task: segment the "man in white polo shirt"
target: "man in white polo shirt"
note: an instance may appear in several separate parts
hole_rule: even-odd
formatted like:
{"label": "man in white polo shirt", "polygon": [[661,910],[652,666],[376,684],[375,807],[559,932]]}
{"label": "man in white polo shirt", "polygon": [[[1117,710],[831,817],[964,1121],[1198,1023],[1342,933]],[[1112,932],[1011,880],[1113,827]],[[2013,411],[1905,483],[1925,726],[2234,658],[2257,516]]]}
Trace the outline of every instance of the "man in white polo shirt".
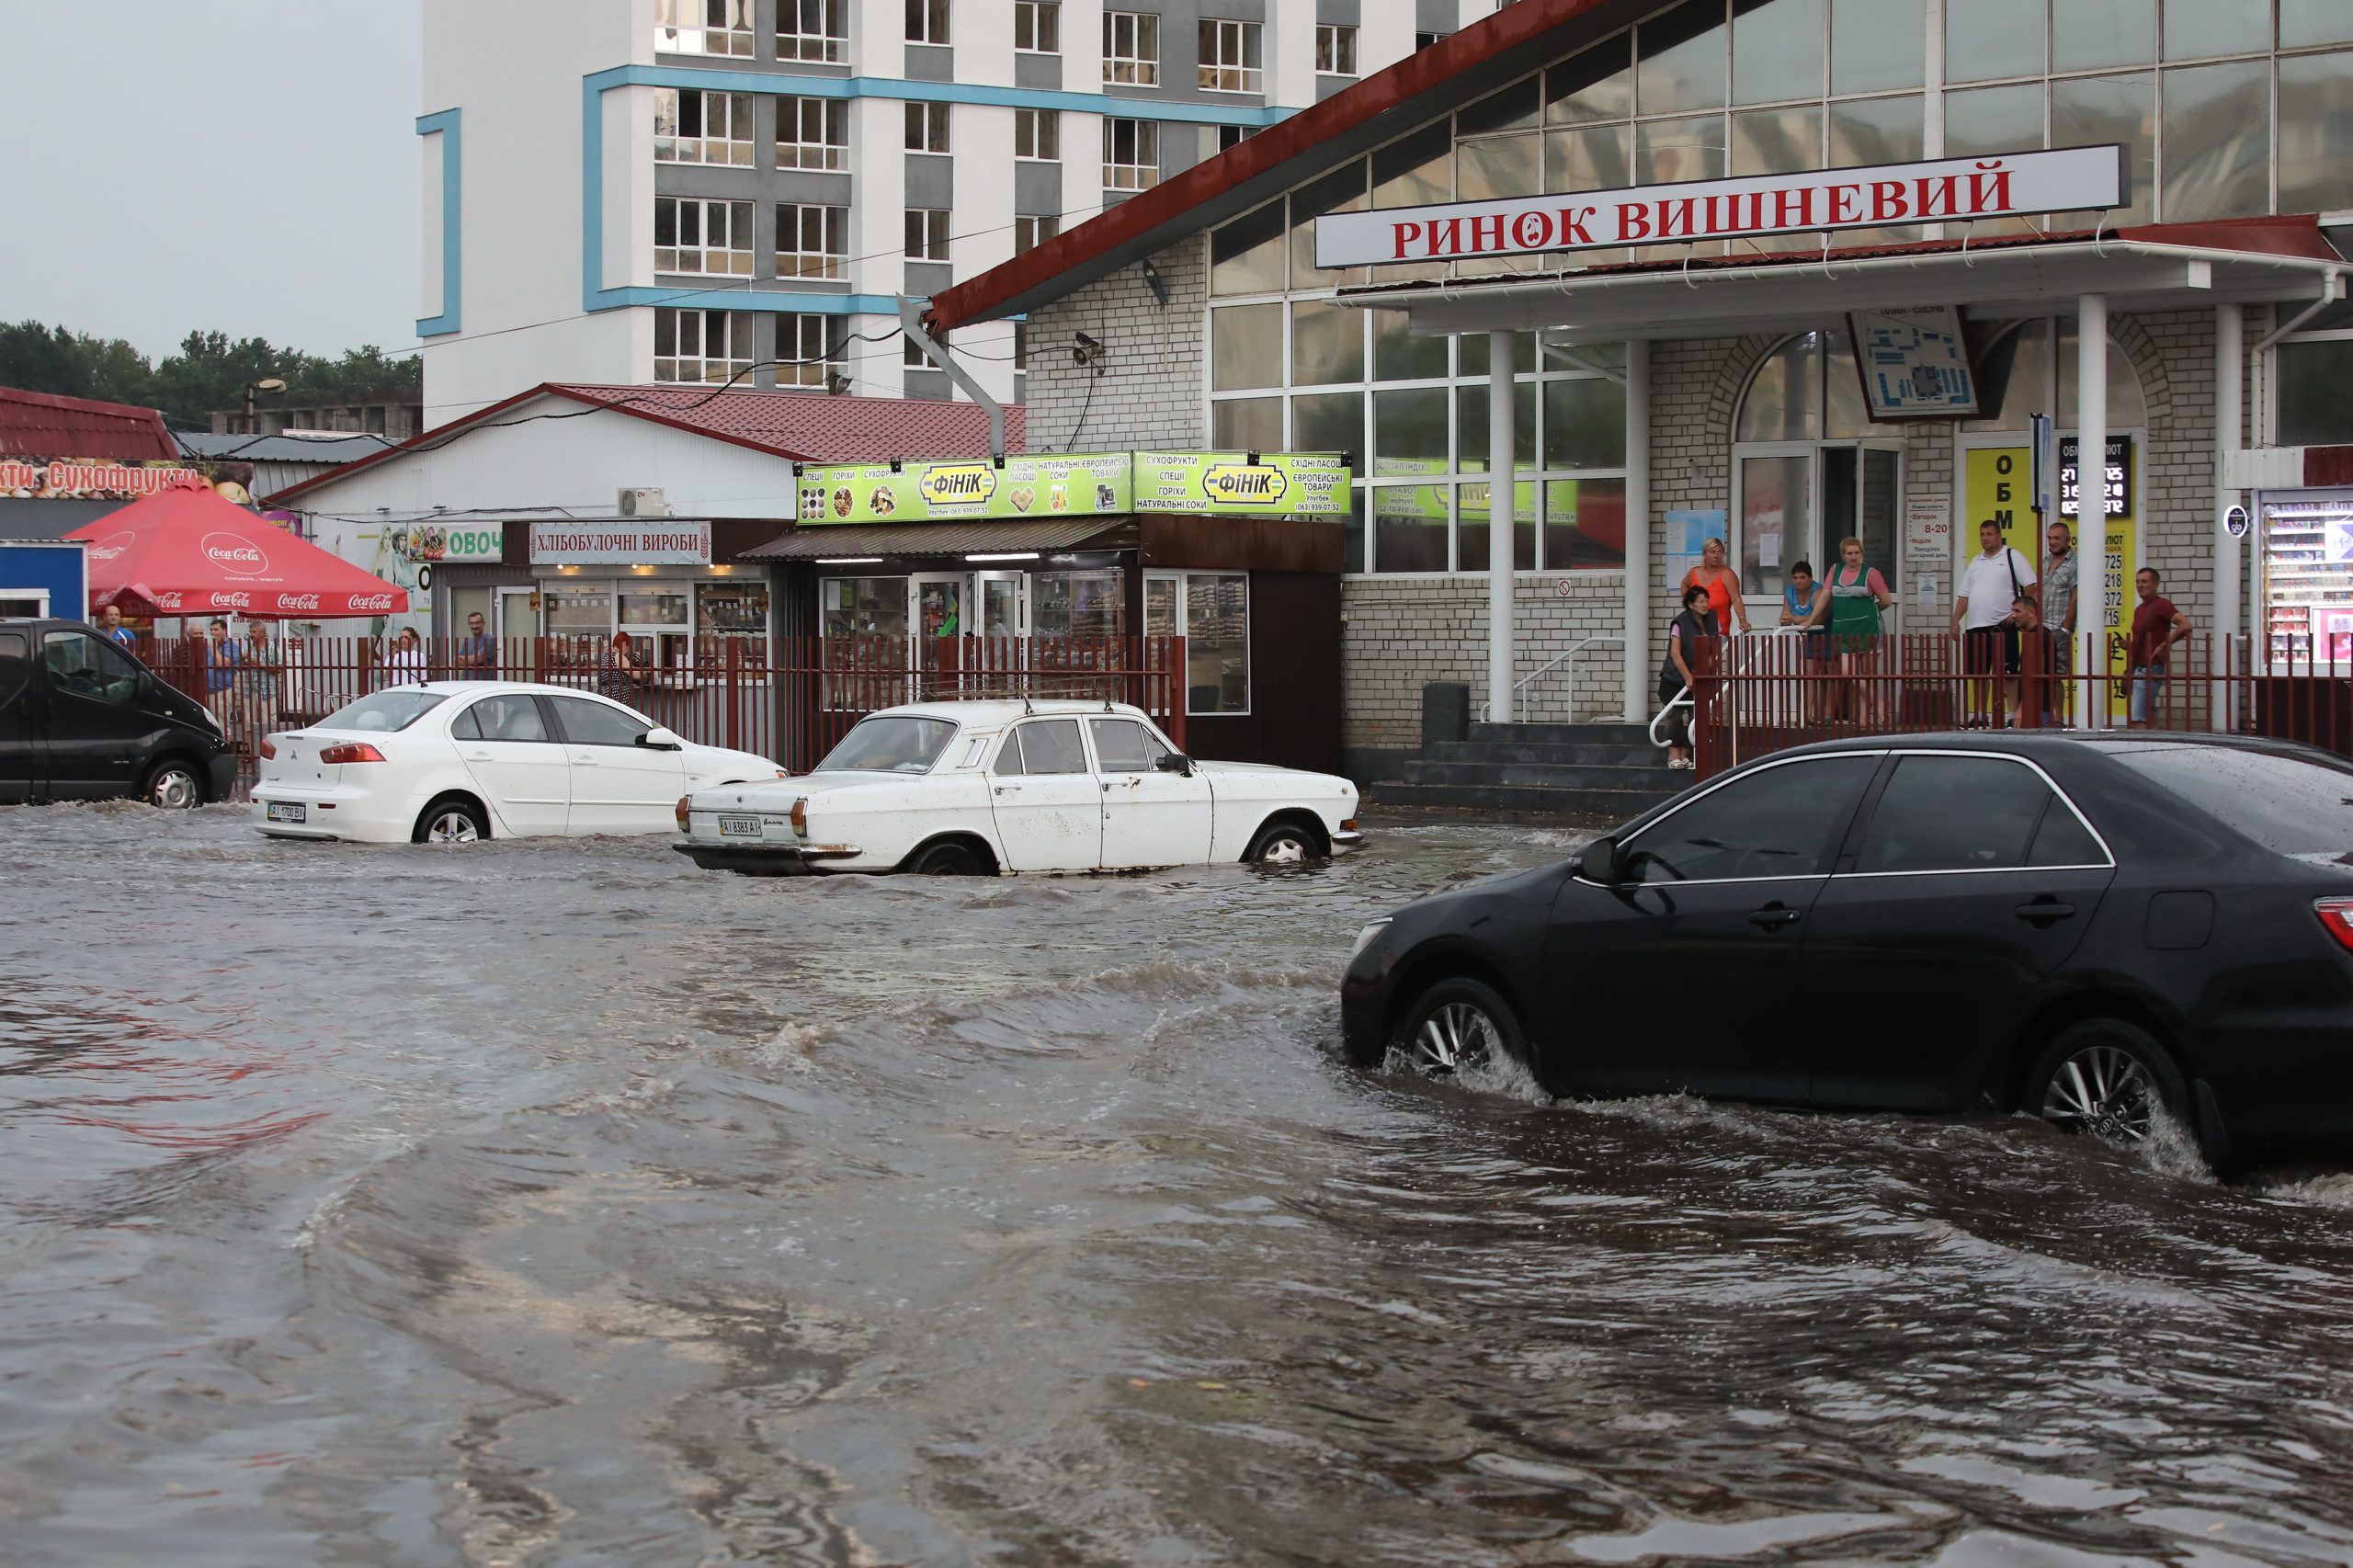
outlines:
{"label": "man in white polo shirt", "polygon": [[1967,564],[1957,583],[1952,621],[1953,636],[1962,640],[1965,665],[1971,676],[1971,710],[1963,723],[1979,728],[1992,722],[1994,676],[2017,670],[2018,644],[2006,626],[2017,596],[2034,586],[2039,580],[2032,562],[2004,543],[1999,524],[1989,518],[1980,523],[1981,552]]}

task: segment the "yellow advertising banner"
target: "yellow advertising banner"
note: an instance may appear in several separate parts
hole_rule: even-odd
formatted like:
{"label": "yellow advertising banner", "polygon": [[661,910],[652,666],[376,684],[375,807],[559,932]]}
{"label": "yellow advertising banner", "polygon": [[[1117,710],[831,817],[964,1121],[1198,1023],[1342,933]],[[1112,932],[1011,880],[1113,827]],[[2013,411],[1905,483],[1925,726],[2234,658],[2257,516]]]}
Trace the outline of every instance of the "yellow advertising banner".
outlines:
{"label": "yellow advertising banner", "polygon": [[[2045,550],[2039,516],[2031,509],[2031,449],[2023,444],[2013,447],[1974,447],[1964,451],[1964,526],[1956,527],[1957,547],[1976,554],[1979,525],[1990,518],[2001,526],[2004,540],[2040,568]],[[2101,543],[2101,624],[2105,673],[2121,677],[2125,673],[2133,597],[2130,585],[2139,556],[2137,520],[2129,513],[2108,517]],[[2111,717],[2120,722],[2126,716],[2127,692],[2120,677],[2110,685],[2109,695]],[[2086,570],[2094,557],[2079,519],[2071,519]],[[2045,608],[2053,623],[2064,615]]]}

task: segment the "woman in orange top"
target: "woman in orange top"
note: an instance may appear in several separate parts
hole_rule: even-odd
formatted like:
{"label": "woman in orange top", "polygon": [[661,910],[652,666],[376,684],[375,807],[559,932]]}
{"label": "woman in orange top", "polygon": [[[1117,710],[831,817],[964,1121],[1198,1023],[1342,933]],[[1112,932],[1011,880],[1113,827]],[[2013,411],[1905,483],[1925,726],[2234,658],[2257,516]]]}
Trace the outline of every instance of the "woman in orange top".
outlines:
{"label": "woman in orange top", "polygon": [[1740,633],[1749,631],[1740,581],[1728,565],[1726,547],[1722,540],[1709,539],[1704,545],[1701,563],[1688,574],[1681,586],[1685,589],[1696,585],[1707,590],[1717,624],[1725,635],[1733,632],[1736,618]]}

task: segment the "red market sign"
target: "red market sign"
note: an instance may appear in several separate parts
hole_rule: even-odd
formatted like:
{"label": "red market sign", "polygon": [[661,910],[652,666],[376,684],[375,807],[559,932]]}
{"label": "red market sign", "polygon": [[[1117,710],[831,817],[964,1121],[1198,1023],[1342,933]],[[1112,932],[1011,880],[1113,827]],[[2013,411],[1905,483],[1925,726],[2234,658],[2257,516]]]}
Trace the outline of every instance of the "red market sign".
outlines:
{"label": "red market sign", "polygon": [[1912,223],[1954,222],[2121,207],[2127,200],[2126,149],[2113,144],[1900,165],[1891,165],[1328,215],[1315,219],[1315,265],[1321,268],[1576,251],[1648,244],[1723,240]]}
{"label": "red market sign", "polygon": [[208,483],[207,474],[188,467],[99,460],[0,458],[0,496],[21,498],[133,500],[158,494],[176,483],[191,481]]}

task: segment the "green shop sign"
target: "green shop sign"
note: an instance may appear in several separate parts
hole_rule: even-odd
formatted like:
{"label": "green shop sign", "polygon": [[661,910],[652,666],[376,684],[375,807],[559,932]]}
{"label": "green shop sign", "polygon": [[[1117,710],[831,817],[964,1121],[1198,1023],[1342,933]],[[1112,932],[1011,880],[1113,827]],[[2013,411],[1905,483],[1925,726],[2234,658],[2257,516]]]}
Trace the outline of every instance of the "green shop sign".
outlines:
{"label": "green shop sign", "polygon": [[896,472],[886,463],[804,466],[798,482],[798,517],[801,525],[1123,515],[1136,511],[1174,511],[1265,517],[1346,516],[1351,471],[1337,454],[1256,454],[1238,452],[1118,452],[1084,454],[1009,456],[1001,469],[985,459],[902,464]]}

